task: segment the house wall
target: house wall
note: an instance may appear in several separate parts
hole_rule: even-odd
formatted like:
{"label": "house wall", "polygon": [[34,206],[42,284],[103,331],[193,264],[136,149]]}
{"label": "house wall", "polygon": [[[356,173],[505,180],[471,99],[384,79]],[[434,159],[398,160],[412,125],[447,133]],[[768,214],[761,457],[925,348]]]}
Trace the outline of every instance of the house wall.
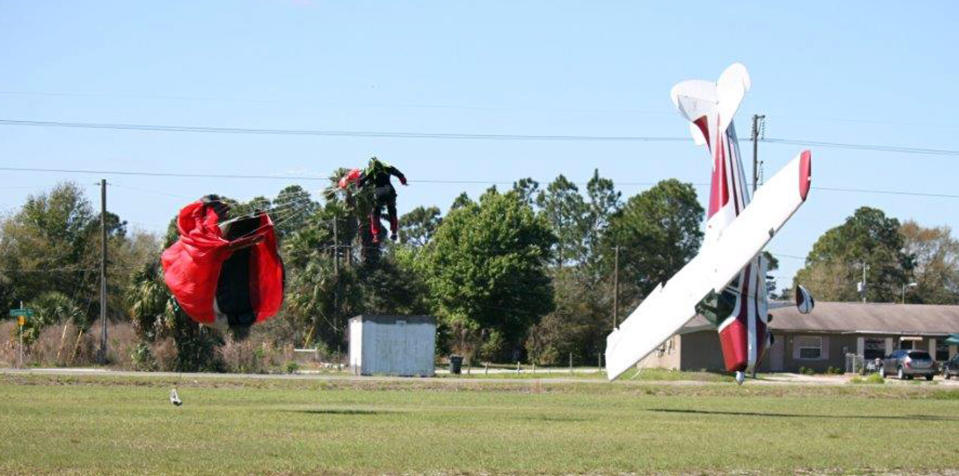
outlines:
{"label": "house wall", "polygon": [[[902,346],[900,336],[875,335],[777,333],[773,336],[783,344],[781,372],[797,372],[804,367],[819,372],[824,372],[830,367],[845,369],[845,355],[849,353],[862,355],[865,339],[877,339],[890,347],[886,354]],[[656,367],[689,371],[725,371],[722,353],[717,332],[713,330],[704,330],[672,337],[677,341],[674,345],[675,353],[653,353],[640,363],[640,368],[652,368]],[[797,336],[817,336],[823,338],[823,353],[819,359],[807,359],[799,357]],[[759,372],[770,372],[774,367],[772,359],[776,357],[771,350],[767,351],[756,367]],[[931,350],[932,338],[925,337],[920,341],[913,341],[913,348],[919,350]],[[957,346],[950,346],[950,355],[955,355]]]}
{"label": "house wall", "polygon": [[724,363],[718,333],[714,330],[705,330],[681,335],[681,350],[680,369],[688,371],[725,371]]}
{"label": "house wall", "polygon": [[673,370],[678,370],[681,368],[680,363],[680,358],[682,354],[682,336],[674,335],[661,346],[643,359],[636,366],[641,369],[648,368],[659,368]]}
{"label": "house wall", "polygon": [[[845,353],[855,353],[857,349],[857,336],[853,335],[829,334],[774,334],[776,339],[784,339],[785,345],[783,356],[783,372],[797,372],[803,367],[819,372],[824,372],[830,367],[845,369]],[[801,336],[817,337],[822,339],[822,352],[820,358],[804,358],[800,356],[799,344]],[[764,362],[765,369],[770,366],[770,362]],[[763,361],[768,361],[769,357],[768,352]]]}

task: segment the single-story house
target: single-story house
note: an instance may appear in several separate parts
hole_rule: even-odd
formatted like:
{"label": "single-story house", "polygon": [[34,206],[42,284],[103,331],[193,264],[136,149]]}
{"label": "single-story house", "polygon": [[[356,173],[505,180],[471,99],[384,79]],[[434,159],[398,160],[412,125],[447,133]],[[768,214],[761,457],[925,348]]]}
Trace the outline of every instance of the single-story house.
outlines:
{"label": "single-story house", "polygon": [[[858,356],[866,361],[882,357],[897,349],[919,349],[928,351],[938,361],[946,360],[957,354],[957,345],[946,342],[950,335],[959,333],[959,305],[934,305],[842,302],[817,302],[813,311],[805,316],[792,306],[771,310],[773,318],[769,326],[775,341],[758,365],[758,371],[796,372],[803,367],[823,372],[829,368],[845,369],[847,365],[847,354]],[[702,316],[696,316],[656,351],[639,363],[640,368],[665,368],[683,370],[725,370],[716,328]]]}

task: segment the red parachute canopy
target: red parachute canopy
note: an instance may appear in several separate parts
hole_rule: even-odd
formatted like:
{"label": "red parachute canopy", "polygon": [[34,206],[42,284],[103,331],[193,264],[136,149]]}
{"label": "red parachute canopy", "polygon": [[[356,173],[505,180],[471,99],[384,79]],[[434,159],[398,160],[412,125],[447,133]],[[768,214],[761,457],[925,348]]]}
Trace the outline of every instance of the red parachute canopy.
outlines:
{"label": "red parachute canopy", "polygon": [[358,182],[362,174],[361,169],[355,168],[350,170],[347,174],[340,178],[338,184],[340,189],[346,189],[349,185]]}
{"label": "red parachute canopy", "polygon": [[217,200],[203,199],[190,204],[181,209],[177,223],[180,238],[162,253],[162,261],[165,282],[182,309],[195,321],[209,325],[248,326],[274,316],[281,309],[284,286],[284,269],[277,248],[273,224],[268,215],[264,214],[218,223],[220,217],[217,212],[225,214],[226,206]]}

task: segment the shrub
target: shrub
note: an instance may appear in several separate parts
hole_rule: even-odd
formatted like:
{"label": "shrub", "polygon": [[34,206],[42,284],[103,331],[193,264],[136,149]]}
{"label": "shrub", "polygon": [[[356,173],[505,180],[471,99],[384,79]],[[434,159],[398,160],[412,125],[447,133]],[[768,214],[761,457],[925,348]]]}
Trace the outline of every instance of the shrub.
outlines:
{"label": "shrub", "polygon": [[830,366],[829,366],[826,371],[827,374],[834,375],[841,375],[845,373],[842,369],[836,367]]}
{"label": "shrub", "polygon": [[884,384],[884,380],[878,373],[874,373],[865,377],[855,376],[848,382],[854,384]]}
{"label": "shrub", "polygon": [[151,346],[151,352],[154,357],[158,370],[165,371],[172,371],[176,369],[178,353],[177,347],[172,337],[168,337],[158,341]]}
{"label": "shrub", "polygon": [[131,354],[131,360],[133,369],[143,371],[152,371],[157,370],[158,366],[157,361],[153,354],[149,345],[142,342],[136,345],[136,346]]}

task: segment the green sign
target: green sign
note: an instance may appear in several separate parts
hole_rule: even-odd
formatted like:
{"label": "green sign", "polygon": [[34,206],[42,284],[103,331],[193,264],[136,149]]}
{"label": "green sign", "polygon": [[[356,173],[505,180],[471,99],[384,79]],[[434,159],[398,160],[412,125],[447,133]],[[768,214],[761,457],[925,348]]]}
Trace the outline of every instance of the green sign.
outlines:
{"label": "green sign", "polygon": [[33,317],[34,313],[33,309],[22,308],[24,309],[11,309],[9,312],[9,316],[14,317],[18,316]]}

